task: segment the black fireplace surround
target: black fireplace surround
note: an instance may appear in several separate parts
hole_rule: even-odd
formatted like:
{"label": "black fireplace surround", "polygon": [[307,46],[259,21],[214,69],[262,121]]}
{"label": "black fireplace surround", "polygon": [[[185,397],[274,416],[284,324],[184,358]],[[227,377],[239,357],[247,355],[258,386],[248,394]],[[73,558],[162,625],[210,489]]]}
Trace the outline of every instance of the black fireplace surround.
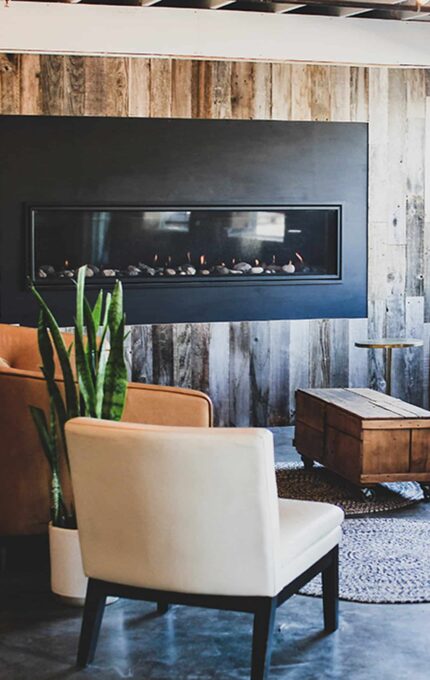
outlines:
{"label": "black fireplace surround", "polygon": [[0,170],[1,321],[34,324],[36,310],[25,284],[28,277],[34,279],[63,325],[73,321],[73,282],[78,266],[88,264],[87,280],[90,297],[101,287],[110,288],[117,277],[123,281],[128,323],[142,323],[367,316],[367,125],[351,123],[299,123],[293,122],[109,119],[0,116],[0,143],[4,160]]}

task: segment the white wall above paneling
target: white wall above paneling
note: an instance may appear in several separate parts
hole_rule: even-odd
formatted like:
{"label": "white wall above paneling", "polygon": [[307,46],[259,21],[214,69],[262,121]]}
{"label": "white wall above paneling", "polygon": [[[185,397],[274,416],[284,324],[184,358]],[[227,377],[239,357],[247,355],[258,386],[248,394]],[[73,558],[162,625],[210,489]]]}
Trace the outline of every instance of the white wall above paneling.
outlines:
{"label": "white wall above paneling", "polygon": [[140,7],[129,7],[54,3],[16,2],[12,0],[9,6],[0,5],[0,51],[27,53],[101,55],[126,55],[207,59],[254,60],[279,62],[290,61],[360,65],[413,66],[430,67],[430,23],[426,23],[267,13]]}

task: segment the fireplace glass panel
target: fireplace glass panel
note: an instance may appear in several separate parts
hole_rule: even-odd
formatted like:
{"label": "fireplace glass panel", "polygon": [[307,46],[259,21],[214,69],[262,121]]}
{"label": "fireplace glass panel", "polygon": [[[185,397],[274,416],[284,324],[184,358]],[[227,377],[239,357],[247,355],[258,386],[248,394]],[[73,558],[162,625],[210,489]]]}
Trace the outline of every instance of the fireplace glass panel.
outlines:
{"label": "fireplace glass panel", "polygon": [[50,284],[74,278],[77,268],[83,264],[89,264],[88,276],[95,279],[120,277],[130,283],[158,279],[160,283],[180,277],[183,282],[199,279],[227,278],[236,281],[251,277],[266,279],[340,278],[340,206],[288,206],[280,208],[198,208],[141,208],[39,207],[30,209],[30,275],[39,282]]}

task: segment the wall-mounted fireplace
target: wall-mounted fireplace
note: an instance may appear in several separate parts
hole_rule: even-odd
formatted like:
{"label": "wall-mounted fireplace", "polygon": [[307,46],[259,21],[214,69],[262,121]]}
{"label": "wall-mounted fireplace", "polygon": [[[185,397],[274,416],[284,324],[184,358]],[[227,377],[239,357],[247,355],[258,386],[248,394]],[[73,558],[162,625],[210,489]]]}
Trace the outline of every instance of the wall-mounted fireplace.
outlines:
{"label": "wall-mounted fireplace", "polygon": [[124,281],[127,321],[131,324],[348,317],[365,317],[367,312],[367,124],[357,123],[149,119],[0,116],[0,146],[3,155],[0,170],[0,321],[36,324],[38,311],[25,282],[32,275],[62,325],[74,323],[74,278],[78,265],[88,264],[89,297],[94,299],[100,286],[110,289],[116,277]]}
{"label": "wall-mounted fireplace", "polygon": [[325,205],[295,205],[280,207],[210,208],[175,207],[70,207],[48,206],[31,207],[29,211],[30,242],[29,257],[29,275],[40,285],[57,286],[69,283],[75,278],[77,268],[86,263],[89,283],[99,284],[119,277],[126,285],[153,283],[164,285],[227,282],[234,284],[256,281],[263,282],[331,281],[341,278],[340,244],[341,224],[341,206]]}

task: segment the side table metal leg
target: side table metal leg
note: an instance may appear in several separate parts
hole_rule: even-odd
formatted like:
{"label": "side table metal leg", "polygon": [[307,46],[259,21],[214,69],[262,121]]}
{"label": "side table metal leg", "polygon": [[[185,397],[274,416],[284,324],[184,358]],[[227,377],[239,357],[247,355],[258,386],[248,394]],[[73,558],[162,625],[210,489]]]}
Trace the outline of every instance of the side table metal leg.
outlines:
{"label": "side table metal leg", "polygon": [[312,470],[314,466],[314,462],[313,460],[302,455],[301,454],[301,459],[303,463],[305,471],[306,470]]}
{"label": "side table metal leg", "polygon": [[386,394],[391,396],[392,382],[392,348],[387,346],[386,351]]}

